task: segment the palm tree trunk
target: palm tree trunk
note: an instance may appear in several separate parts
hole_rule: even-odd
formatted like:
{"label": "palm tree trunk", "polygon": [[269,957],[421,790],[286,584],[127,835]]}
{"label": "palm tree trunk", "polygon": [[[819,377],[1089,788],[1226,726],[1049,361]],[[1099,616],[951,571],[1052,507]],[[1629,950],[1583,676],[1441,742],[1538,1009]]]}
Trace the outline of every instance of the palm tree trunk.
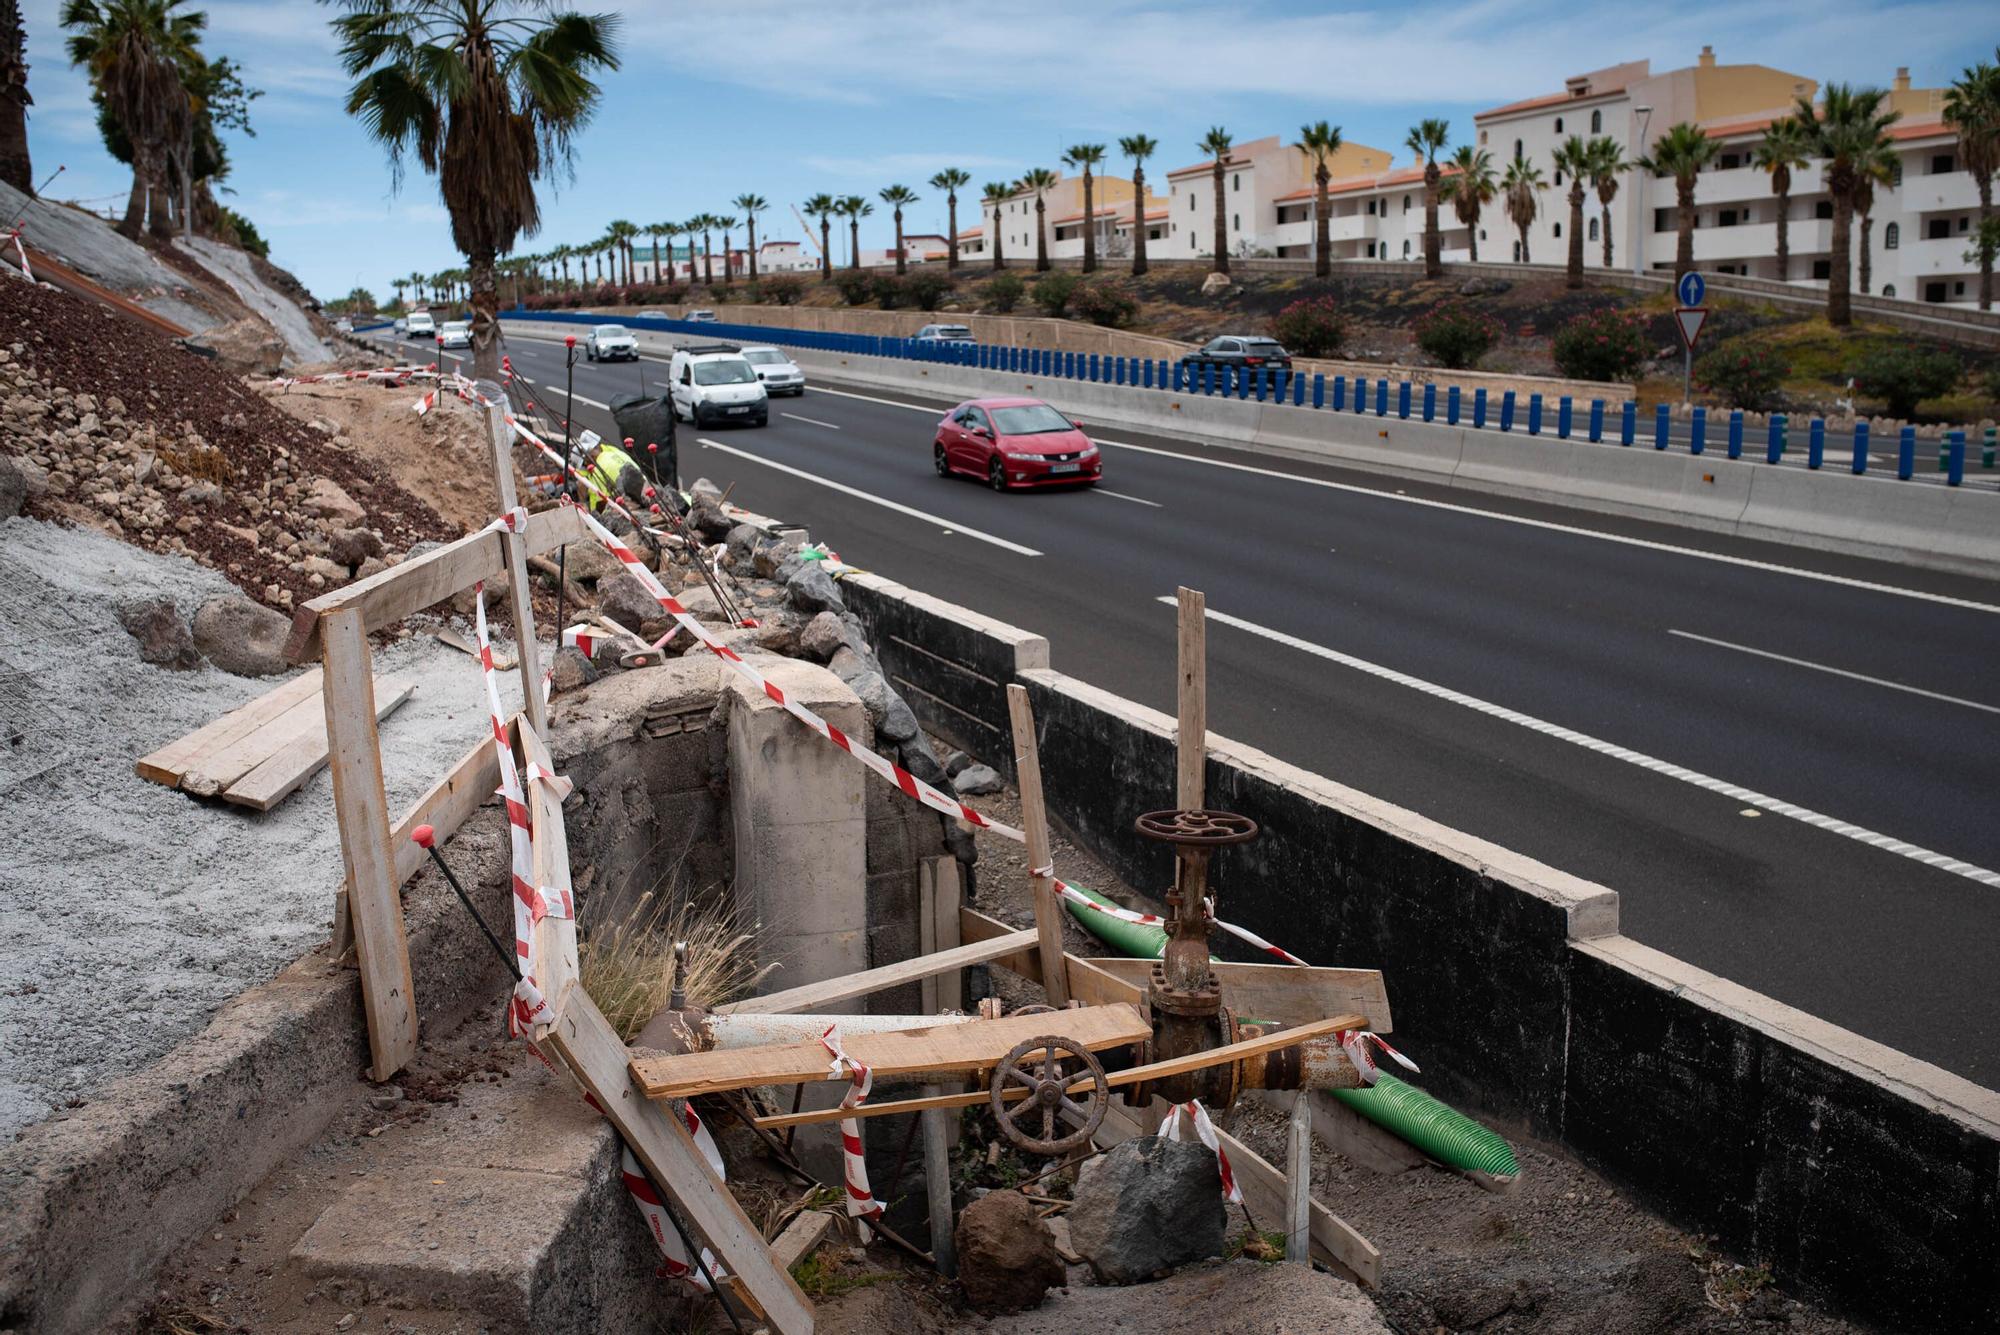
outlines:
{"label": "palm tree trunk", "polygon": [[830,281],[832,265],[830,246],[830,220],[822,215],[821,222],[821,235],[822,273],[823,281]]}
{"label": "palm tree trunk", "polygon": [[1224,164],[1218,157],[1212,176],[1214,195],[1214,249],[1213,272],[1228,274],[1230,270],[1227,248],[1226,210],[1224,195]]}
{"label": "palm tree trunk", "polygon": [[1850,284],[1852,208],[1851,198],[1843,192],[1836,192],[1830,239],[1830,270],[1827,306],[1827,317],[1830,324],[1840,328],[1852,323]]}
{"label": "palm tree trunk", "polygon": [[656,235],[651,241],[652,257],[652,281],[655,285],[661,282],[660,256],[658,239]]}
{"label": "palm tree trunk", "polygon": [[1083,272],[1090,273],[1096,270],[1095,227],[1093,192],[1093,179],[1087,162],[1082,173],[1082,186],[1084,221],[1083,226]]}
{"label": "palm tree trunk", "polygon": [[1569,196],[1570,210],[1566,282],[1566,287],[1579,290],[1583,285],[1584,252],[1583,217],[1584,196],[1581,176],[1573,176]]}
{"label": "palm tree trunk", "polygon": [[1790,252],[1789,247],[1789,190],[1777,191],[1776,249],[1777,280],[1788,281]]}
{"label": "palm tree trunk", "polygon": [[729,286],[733,280],[733,253],[729,233],[725,231],[723,238],[724,242],[724,269],[723,282],[725,286]]}
{"label": "palm tree trunk", "polygon": [[1315,207],[1315,277],[1322,279],[1330,278],[1331,244],[1330,240],[1329,193],[1330,171],[1323,161],[1317,165],[1314,175],[1316,188]]}
{"label": "palm tree trunk", "polygon": [[26,109],[33,101],[27,89],[27,68],[24,51],[25,33],[18,0],[0,0],[0,180],[27,195],[33,194],[32,167],[26,129]]}
{"label": "palm tree trunk", "polygon": [[899,206],[894,212],[896,239],[896,272],[899,277],[905,275],[907,259],[903,228],[903,213]]}
{"label": "palm tree trunk", "polygon": [[1676,279],[1694,268],[1693,250],[1694,210],[1694,182],[1692,178],[1677,181],[1677,197],[1678,229],[1675,268]]}
{"label": "palm tree trunk", "polygon": [[1047,252],[1047,239],[1044,225],[1045,205],[1042,198],[1038,193],[1036,201],[1036,271],[1047,271],[1051,268]]}
{"label": "palm tree trunk", "polygon": [[759,277],[757,258],[758,254],[756,239],[754,215],[747,220],[747,249],[749,269],[749,280],[753,284],[758,283]]}
{"label": "palm tree trunk", "polygon": [[497,381],[500,373],[500,358],[497,320],[498,300],[494,252],[488,250],[469,256],[469,273],[473,308],[472,327],[473,373],[475,379]]}
{"label": "palm tree trunk", "polygon": [[1440,171],[1433,160],[1426,164],[1425,181],[1425,218],[1424,251],[1425,274],[1427,278],[1436,279],[1442,276],[1441,249],[1441,236],[1439,226],[1439,189]]}
{"label": "palm tree trunk", "polygon": [[704,284],[710,287],[714,286],[712,243],[712,235],[704,230],[703,239],[703,266]]}
{"label": "palm tree trunk", "polygon": [[1871,246],[1872,216],[1863,214],[1860,220],[1858,262],[1859,289],[1862,295],[1870,295],[1872,288],[1872,263]]}
{"label": "palm tree trunk", "polygon": [[[1981,311],[1988,311],[1992,308],[1993,292],[1993,257],[1990,251],[1982,248],[1980,262],[1980,273],[1978,306]],[[1993,214],[1993,176],[1991,172],[1975,177],[1979,200],[1980,232],[1984,233]]]}
{"label": "palm tree trunk", "polygon": [[947,259],[947,272],[957,271],[959,265],[958,240],[958,230],[956,218],[956,196],[953,192],[948,194],[948,221],[949,241]]}
{"label": "palm tree trunk", "polygon": [[996,272],[1004,269],[1003,240],[1001,230],[1001,215],[999,206],[996,202],[992,223],[992,246],[991,269]]}
{"label": "palm tree trunk", "polygon": [[1478,233],[1478,216],[1476,212],[1467,222],[1468,234],[1469,262],[1474,264],[1478,263],[1477,247]]}
{"label": "palm tree trunk", "polygon": [[858,217],[850,219],[850,256],[849,269],[860,269],[858,243]]}
{"label": "palm tree trunk", "polygon": [[1131,272],[1134,276],[1144,275],[1148,270],[1146,222],[1145,215],[1145,190],[1143,169],[1134,166],[1134,221],[1133,256]]}
{"label": "palm tree trunk", "polygon": [[135,161],[133,172],[133,179],[124,217],[116,229],[123,235],[134,241],[142,234],[146,196],[143,177]]}

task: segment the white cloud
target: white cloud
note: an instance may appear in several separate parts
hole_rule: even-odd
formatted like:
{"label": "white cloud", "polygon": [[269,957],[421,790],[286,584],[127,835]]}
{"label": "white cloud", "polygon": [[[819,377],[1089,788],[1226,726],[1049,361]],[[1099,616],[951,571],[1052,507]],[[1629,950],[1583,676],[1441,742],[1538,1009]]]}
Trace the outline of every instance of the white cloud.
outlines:
{"label": "white cloud", "polygon": [[260,229],[277,230],[314,227],[362,227],[435,225],[449,222],[449,216],[442,204],[398,197],[373,203],[340,197],[337,193],[320,194],[281,189],[267,189],[255,192],[237,207],[257,221]]}
{"label": "white cloud", "polygon": [[921,184],[938,171],[953,166],[969,169],[1015,169],[1026,165],[1018,159],[986,155],[939,151],[886,153],[875,155],[841,155],[809,154],[801,159],[803,164],[829,176],[875,180],[886,180],[908,177],[913,183]]}

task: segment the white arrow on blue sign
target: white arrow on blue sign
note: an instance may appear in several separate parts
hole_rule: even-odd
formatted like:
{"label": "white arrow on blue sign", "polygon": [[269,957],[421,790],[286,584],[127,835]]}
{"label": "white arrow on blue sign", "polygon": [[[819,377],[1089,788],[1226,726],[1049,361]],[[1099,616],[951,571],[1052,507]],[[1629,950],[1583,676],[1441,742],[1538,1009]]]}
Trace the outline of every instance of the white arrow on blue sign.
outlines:
{"label": "white arrow on blue sign", "polygon": [[1680,306],[1685,307],[1697,307],[1701,305],[1705,294],[1705,281],[1699,272],[1691,270],[1683,274],[1678,281],[1676,290]]}

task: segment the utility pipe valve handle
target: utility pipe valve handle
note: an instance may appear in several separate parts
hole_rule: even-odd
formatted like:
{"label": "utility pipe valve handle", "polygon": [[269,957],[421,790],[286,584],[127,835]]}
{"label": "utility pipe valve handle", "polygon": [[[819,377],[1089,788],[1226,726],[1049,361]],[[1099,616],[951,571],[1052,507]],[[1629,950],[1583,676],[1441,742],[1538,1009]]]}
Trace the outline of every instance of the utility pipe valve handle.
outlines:
{"label": "utility pipe valve handle", "polygon": [[1136,831],[1143,837],[1184,847],[1214,847],[1247,842],[1257,837],[1260,828],[1253,819],[1234,813],[1209,810],[1165,810],[1142,814],[1135,821]]}
{"label": "utility pipe valve handle", "polygon": [[[1044,1035],[1019,1042],[995,1067],[990,1082],[990,1101],[1000,1133],[1016,1147],[1040,1156],[1056,1156],[1087,1145],[1109,1109],[1109,1087],[1104,1067],[1090,1050],[1062,1036]],[[1060,1116],[1065,1109],[1082,1123],[1067,1135],[1056,1135]],[[1026,1088],[1027,1097],[1010,1102],[1007,1092]],[[1037,1136],[1027,1129],[1038,1121],[1041,1135]]]}

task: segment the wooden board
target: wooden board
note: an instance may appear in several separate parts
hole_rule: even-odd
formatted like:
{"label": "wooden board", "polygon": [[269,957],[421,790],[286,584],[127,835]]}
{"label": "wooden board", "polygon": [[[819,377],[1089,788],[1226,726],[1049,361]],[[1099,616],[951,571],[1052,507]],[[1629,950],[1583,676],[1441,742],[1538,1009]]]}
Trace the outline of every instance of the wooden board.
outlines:
{"label": "wooden board", "polygon": [[1182,586],[1177,591],[1178,623],[1178,711],[1176,731],[1177,772],[1176,805],[1182,810],[1196,810],[1205,807],[1206,709],[1205,594]]}
{"label": "wooden board", "polygon": [[[1026,689],[1013,683],[1006,690],[1016,762],[1016,774],[1041,957],[1052,960],[1062,957],[1062,910],[1050,868],[1052,856],[1042,788],[1034,720]],[[1041,981],[1049,1004],[1060,1008],[1070,1000],[1066,972],[1050,970]]]}
{"label": "wooden board", "polygon": [[717,1007],[718,1014],[787,1014],[807,1012],[824,1006],[984,962],[1023,949],[1033,950],[1037,940],[1035,929],[1026,929],[1003,936],[885,966]]}
{"label": "wooden board", "polygon": [[[1019,1042],[1042,1035],[1060,1035],[1094,1051],[1138,1043],[1151,1038],[1151,1030],[1136,1008],[1124,1004],[847,1037],[843,1044],[852,1059],[870,1066],[877,1080],[900,1075],[962,1073],[992,1068]],[[632,1071],[650,1099],[687,1097],[765,1085],[819,1081],[828,1078],[830,1057],[818,1041],[635,1059]]]}
{"label": "wooden board", "polygon": [[[1123,1003],[1134,1005],[1149,1014],[1146,991],[1072,954],[1063,955],[1071,998],[1089,1006]],[[1015,929],[973,909],[961,907],[959,917],[961,935],[969,943],[992,941],[1014,933]],[[1041,982],[1038,943],[1035,949],[1024,949],[993,957],[989,961],[1034,982]]]}
{"label": "wooden board", "polygon": [[[300,732],[287,738],[268,757],[228,785],[220,794],[226,802],[266,812],[300,788],[328,762],[328,749],[323,708],[311,708]],[[380,682],[376,695],[376,717],[378,724],[408,700],[416,688],[415,678],[403,677]]]}
{"label": "wooden board", "polygon": [[542,1036],[543,1044],[569,1069],[696,1234],[707,1243],[740,1288],[762,1308],[770,1327],[780,1335],[812,1335],[815,1309],[727,1189],[701,1158],[677,1112],[648,1101],[629,1075],[627,1048],[580,987]]}
{"label": "wooden board", "polygon": [[826,1237],[835,1224],[835,1217],[821,1210],[804,1210],[790,1222],[771,1243],[770,1250],[774,1261],[781,1268],[787,1270],[810,1255]]}
{"label": "wooden board", "polygon": [[[479,647],[474,639],[453,627],[445,627],[434,632],[434,637],[440,642],[478,660],[479,656]],[[493,656],[496,671],[511,671],[517,664],[517,658],[502,648],[495,648]]]}
{"label": "wooden board", "polygon": [[[530,781],[525,793],[531,824],[535,885],[544,895],[565,894],[571,890],[571,871],[561,804],[547,783]],[[558,1012],[571,994],[582,990],[573,986],[579,979],[575,920],[548,914],[534,924],[532,954],[538,987]],[[524,766],[536,764],[553,775],[556,769],[546,746],[525,717],[515,720]]]}
{"label": "wooden board", "polygon": [[[548,733],[548,720],[542,688],[540,654],[532,607],[532,589],[528,577],[527,536],[501,532],[502,553],[508,568],[510,605],[523,688],[525,717],[538,733]],[[487,408],[486,419],[495,468],[497,514],[506,514],[517,506],[512,450],[515,435],[506,422],[506,410],[498,404]]]}
{"label": "wooden board", "polygon": [[407,941],[389,830],[379,744],[376,733],[371,655],[361,611],[349,608],[328,615],[321,638],[324,660],[323,698],[337,821],[371,1052],[370,1074],[378,1081],[386,1080],[409,1062],[417,1047],[417,1016]]}
{"label": "wooden board", "polygon": [[493,740],[483,735],[452,769],[410,807],[392,829],[391,840],[398,886],[408,881],[429,858],[411,836],[417,825],[432,824],[441,847],[464,821],[498,789],[499,763]]}
{"label": "wooden board", "polygon": [[194,763],[262,729],[299,703],[318,699],[323,672],[315,666],[234,710],[140,758],[134,767],[140,777],[171,787],[178,787],[183,775]]}
{"label": "wooden board", "polygon": [[[1337,1012],[1357,1011],[1366,1016],[1371,1031],[1390,1033],[1390,1010],[1381,973],[1375,970],[1306,967],[1278,964],[1242,964],[1216,961],[1210,965],[1221,986],[1224,1003],[1242,1020],[1269,1020],[1292,1025]],[[1145,988],[1155,961],[1122,957],[1091,957],[1089,964],[1134,986]]]}

